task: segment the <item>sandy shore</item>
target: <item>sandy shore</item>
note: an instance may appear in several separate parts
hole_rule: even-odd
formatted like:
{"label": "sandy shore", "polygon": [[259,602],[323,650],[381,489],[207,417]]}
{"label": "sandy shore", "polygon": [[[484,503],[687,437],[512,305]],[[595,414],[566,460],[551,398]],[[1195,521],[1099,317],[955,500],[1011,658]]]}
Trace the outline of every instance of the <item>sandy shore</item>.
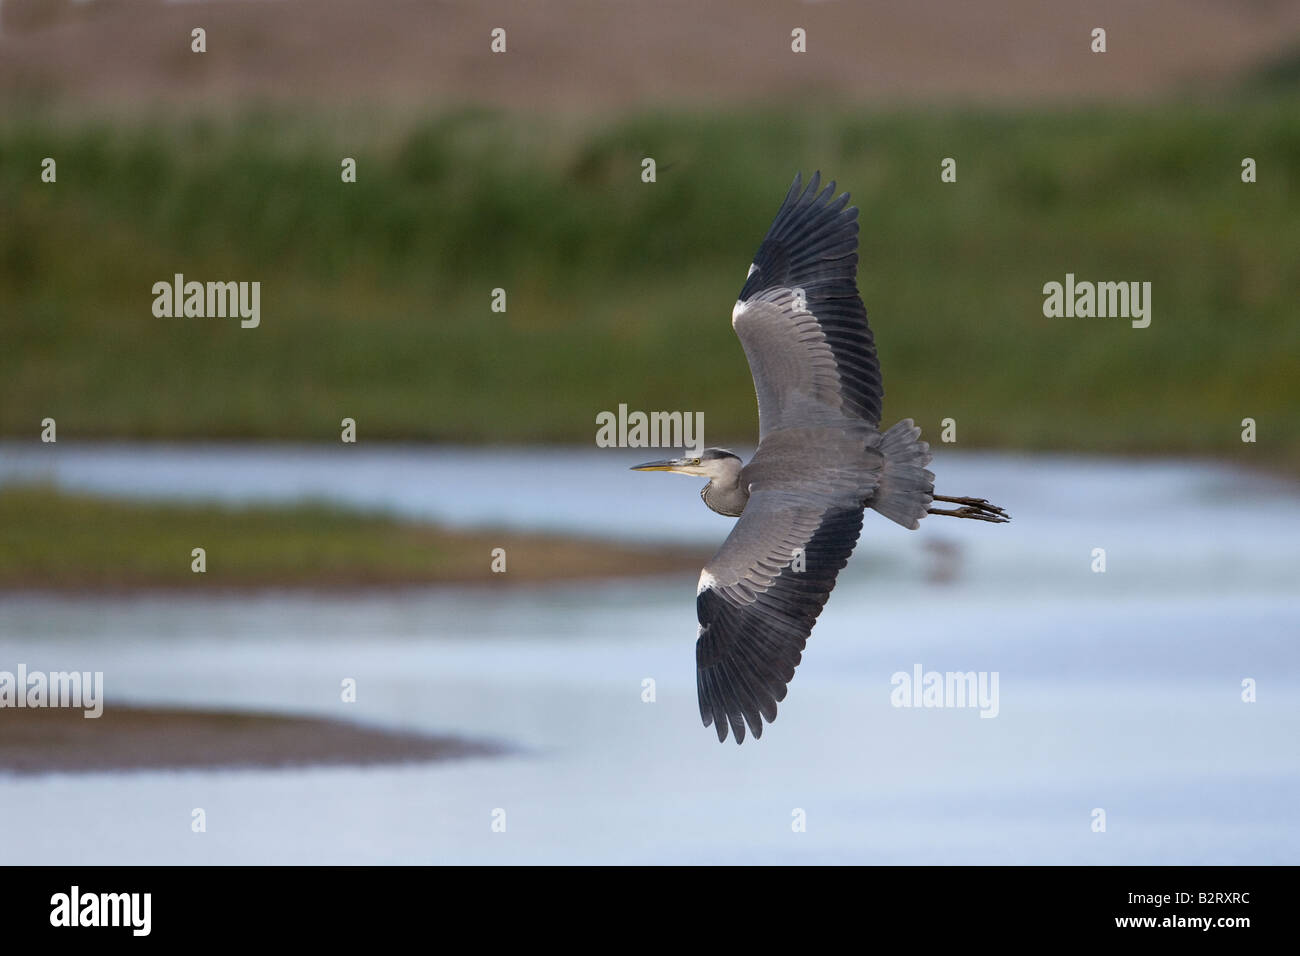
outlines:
{"label": "sandy shore", "polygon": [[0,709],[0,773],[31,774],[173,769],[268,768],[319,765],[365,765],[437,761],[506,752],[500,744],[358,726],[341,720],[256,713],[153,708],[109,705],[98,719],[86,719],[79,709]]}

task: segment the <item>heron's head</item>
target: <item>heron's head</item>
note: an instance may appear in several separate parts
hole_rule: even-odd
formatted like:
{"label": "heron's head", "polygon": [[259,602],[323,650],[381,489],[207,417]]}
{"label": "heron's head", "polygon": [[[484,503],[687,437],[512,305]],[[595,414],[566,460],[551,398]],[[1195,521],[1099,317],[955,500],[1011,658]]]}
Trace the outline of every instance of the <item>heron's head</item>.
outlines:
{"label": "heron's head", "polygon": [[679,458],[655,461],[633,466],[632,470],[647,471],[663,471],[692,476],[714,479],[732,478],[738,473],[743,463],[738,456],[727,450],[715,448],[708,448],[695,455]]}

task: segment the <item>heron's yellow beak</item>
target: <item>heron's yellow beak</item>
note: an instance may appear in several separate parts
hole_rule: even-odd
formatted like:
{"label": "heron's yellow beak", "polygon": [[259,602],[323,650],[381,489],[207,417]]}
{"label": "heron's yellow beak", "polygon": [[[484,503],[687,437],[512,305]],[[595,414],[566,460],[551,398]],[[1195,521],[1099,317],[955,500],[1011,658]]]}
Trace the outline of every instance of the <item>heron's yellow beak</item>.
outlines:
{"label": "heron's yellow beak", "polygon": [[672,459],[648,462],[637,466],[632,466],[631,470],[646,471],[676,471],[685,466],[691,461],[688,459]]}

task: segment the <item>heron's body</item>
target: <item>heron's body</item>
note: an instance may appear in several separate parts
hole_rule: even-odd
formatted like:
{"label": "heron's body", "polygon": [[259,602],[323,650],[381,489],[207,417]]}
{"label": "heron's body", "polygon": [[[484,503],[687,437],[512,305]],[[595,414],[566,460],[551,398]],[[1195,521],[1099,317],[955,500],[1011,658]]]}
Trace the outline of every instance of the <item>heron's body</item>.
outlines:
{"label": "heron's body", "polygon": [[[874,342],[856,285],[858,210],[847,206],[848,194],[833,199],[834,183],[819,193],[816,174],[805,191],[797,177],[758,252],[731,317],[749,362],[758,401],[760,444],[748,465],[729,452],[710,448],[699,456],[636,466],[710,478],[700,495],[713,511],[739,518],[729,536],[702,572],[697,593],[697,685],[702,719],[725,741],[729,725],[739,744],[747,728],[760,737],[764,720],[773,721],[815,621],[857,541],[868,508],[911,530],[928,512],[1003,522],[1004,512],[980,499],[936,497],[928,447],[910,419],[881,432],[879,423],[883,391]],[[952,512],[930,508],[936,499],[964,504]]]}

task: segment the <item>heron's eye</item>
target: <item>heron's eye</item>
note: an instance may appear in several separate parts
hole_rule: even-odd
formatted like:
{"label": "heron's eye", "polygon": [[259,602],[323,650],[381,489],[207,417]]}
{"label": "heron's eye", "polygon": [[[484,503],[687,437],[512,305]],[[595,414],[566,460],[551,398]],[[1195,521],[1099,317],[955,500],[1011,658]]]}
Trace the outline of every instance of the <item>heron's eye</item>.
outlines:
{"label": "heron's eye", "polygon": [[693,459],[692,460],[692,464],[695,466],[699,466],[701,463],[701,459],[697,458]]}

